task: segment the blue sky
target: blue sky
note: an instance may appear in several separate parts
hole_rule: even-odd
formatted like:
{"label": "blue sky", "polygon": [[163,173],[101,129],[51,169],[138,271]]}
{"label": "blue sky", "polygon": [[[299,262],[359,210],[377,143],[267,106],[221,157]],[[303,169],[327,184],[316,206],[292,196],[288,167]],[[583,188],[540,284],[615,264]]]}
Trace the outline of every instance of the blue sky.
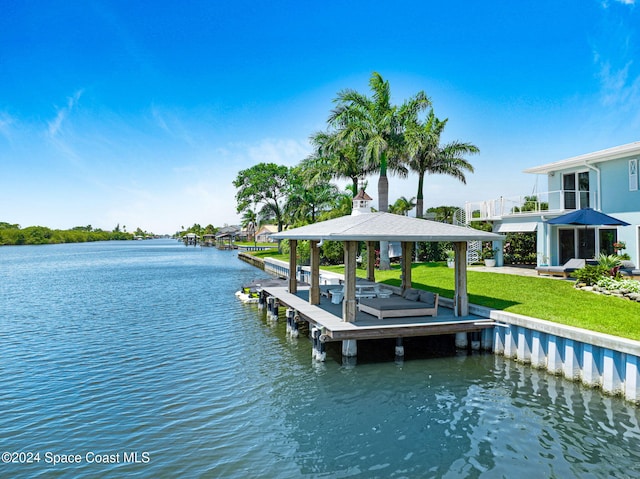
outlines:
{"label": "blue sky", "polygon": [[[309,135],[324,129],[337,92],[348,87],[367,93],[370,73],[377,70],[389,82],[396,104],[423,89],[431,99],[437,117],[450,119],[443,139],[469,141],[480,147],[481,154],[470,158],[476,170],[464,185],[439,175],[427,178],[425,196],[426,206],[447,205],[531,193],[536,185],[543,192],[545,183],[522,169],[601,149],[640,140],[640,9],[634,0],[544,0],[533,2],[330,1],[318,2],[284,1],[53,1],[3,0],[0,4],[0,221],[64,229],[87,224],[109,230],[118,225],[169,234],[194,223],[220,225],[238,223],[233,183],[238,171],[260,162],[294,165],[310,153]],[[417,179],[390,177],[390,199],[416,196]],[[376,197],[376,177],[369,179],[369,193]]]}

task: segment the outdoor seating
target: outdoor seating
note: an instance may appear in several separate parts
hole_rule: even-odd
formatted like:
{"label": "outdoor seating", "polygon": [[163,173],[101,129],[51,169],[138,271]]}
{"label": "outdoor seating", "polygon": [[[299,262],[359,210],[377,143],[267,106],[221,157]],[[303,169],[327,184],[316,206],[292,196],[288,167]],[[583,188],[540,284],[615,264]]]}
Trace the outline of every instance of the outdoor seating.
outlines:
{"label": "outdoor seating", "polygon": [[332,304],[340,304],[342,301],[344,297],[344,288],[341,288],[337,289],[332,289],[328,291]]}
{"label": "outdoor seating", "polygon": [[387,298],[381,298],[361,299],[358,305],[359,311],[374,315],[379,319],[387,317],[431,316],[437,316],[438,299],[439,295],[431,292],[417,290],[410,287],[402,296],[394,295]]}
{"label": "outdoor seating", "polygon": [[620,274],[627,279],[631,278],[632,279],[640,279],[640,269],[636,268],[634,263],[630,261],[624,260],[623,259],[621,267],[619,270]]}
{"label": "outdoor seating", "polygon": [[376,297],[381,298],[390,298],[394,292],[390,289],[382,288],[378,285],[376,285],[374,289],[375,293],[376,293]]}
{"label": "outdoor seating", "polygon": [[538,274],[539,275],[544,274],[552,276],[562,276],[567,279],[571,273],[575,271],[584,267],[587,262],[583,259],[574,258],[567,261],[563,266],[539,266],[535,268]]}
{"label": "outdoor seating", "polygon": [[327,285],[320,285],[319,287],[320,291],[320,295],[325,297],[330,298],[330,290],[336,289],[336,285],[333,285],[329,284]]}

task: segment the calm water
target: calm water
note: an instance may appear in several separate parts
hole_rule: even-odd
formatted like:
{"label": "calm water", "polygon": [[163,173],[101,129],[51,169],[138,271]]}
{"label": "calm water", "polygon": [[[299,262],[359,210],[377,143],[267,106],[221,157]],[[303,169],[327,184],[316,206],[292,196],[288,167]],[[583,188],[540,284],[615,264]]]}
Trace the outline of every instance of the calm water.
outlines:
{"label": "calm water", "polygon": [[[102,477],[341,478],[580,477],[640,477],[640,410],[617,398],[610,398],[575,384],[488,354],[388,362],[370,362],[347,368],[332,356],[324,364],[313,364],[308,339],[287,340],[282,323],[271,327],[253,305],[241,305],[233,295],[240,283],[264,274],[238,260],[235,253],[181,246],[176,241],[156,241],[0,248],[0,449],[19,461],[40,458],[32,464],[0,463],[0,477]],[[65,458],[79,460],[79,464],[52,463]]]}

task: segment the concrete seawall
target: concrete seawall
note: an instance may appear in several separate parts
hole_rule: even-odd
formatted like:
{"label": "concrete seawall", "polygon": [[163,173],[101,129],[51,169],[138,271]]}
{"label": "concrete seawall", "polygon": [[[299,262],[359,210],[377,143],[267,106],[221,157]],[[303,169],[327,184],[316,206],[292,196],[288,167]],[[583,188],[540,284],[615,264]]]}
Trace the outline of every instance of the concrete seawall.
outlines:
{"label": "concrete seawall", "polygon": [[551,374],[563,376],[571,380],[580,381],[586,386],[599,388],[607,394],[620,395],[631,402],[640,403],[640,342],[583,329],[564,325],[498,310],[476,307],[488,314],[490,318],[504,325],[494,327],[492,352],[541,369],[545,369]]}

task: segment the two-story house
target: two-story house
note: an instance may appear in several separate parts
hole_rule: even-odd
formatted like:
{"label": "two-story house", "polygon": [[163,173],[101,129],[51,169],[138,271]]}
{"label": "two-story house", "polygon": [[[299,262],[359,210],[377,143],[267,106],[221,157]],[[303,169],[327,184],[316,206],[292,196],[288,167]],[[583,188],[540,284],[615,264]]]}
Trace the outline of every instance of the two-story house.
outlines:
{"label": "two-story house", "polygon": [[[593,258],[602,253],[614,254],[614,244],[624,243],[626,247],[622,252],[628,254],[637,266],[640,262],[640,197],[638,167],[640,156],[640,141],[526,169],[525,173],[547,175],[547,191],[514,198],[502,198],[465,204],[465,215],[467,223],[480,220],[493,222],[493,232],[536,232],[538,259],[538,264],[560,265],[572,258]],[[627,222],[631,226],[606,226],[600,225],[586,226],[549,224],[548,221],[569,212],[586,206]],[[497,259],[500,266],[502,259],[499,254]]]}

